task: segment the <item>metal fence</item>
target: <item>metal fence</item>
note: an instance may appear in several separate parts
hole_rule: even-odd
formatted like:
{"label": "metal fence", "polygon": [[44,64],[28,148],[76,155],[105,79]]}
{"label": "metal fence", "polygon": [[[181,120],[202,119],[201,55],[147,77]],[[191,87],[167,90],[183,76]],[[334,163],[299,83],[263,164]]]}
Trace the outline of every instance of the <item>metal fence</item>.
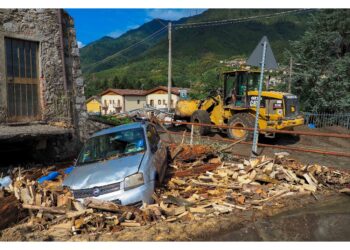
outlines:
{"label": "metal fence", "polygon": [[319,113],[301,112],[304,117],[305,122],[304,123],[309,126],[318,128],[322,127],[335,126],[339,126],[343,127],[347,129],[350,129],[350,113],[335,113],[331,114],[327,113]]}

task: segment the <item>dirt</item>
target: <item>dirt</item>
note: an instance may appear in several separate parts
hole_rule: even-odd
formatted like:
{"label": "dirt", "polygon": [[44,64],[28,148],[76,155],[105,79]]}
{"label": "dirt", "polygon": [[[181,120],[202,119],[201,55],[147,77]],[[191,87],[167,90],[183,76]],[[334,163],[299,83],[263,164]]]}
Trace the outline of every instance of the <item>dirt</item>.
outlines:
{"label": "dirt", "polygon": [[204,240],[235,241],[279,241],[283,240],[290,241],[348,241],[350,238],[350,229],[348,226],[350,222],[350,200],[349,196],[343,195],[331,197],[320,202],[313,204],[307,204],[303,207],[283,212],[268,218],[261,218],[254,222],[249,223],[240,228],[221,234],[214,235]]}

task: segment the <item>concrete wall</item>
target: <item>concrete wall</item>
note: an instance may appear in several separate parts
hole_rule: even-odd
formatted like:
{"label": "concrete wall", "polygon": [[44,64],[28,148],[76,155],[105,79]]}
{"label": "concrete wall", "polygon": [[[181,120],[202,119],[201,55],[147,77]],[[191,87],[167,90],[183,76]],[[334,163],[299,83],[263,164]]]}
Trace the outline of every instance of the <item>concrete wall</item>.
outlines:
{"label": "concrete wall", "polygon": [[129,111],[134,109],[143,108],[146,103],[146,97],[144,96],[125,96],[125,111]]}
{"label": "concrete wall", "polygon": [[110,114],[115,113],[116,110],[115,107],[122,107],[122,112],[124,109],[124,97],[120,95],[114,94],[110,94],[106,95],[103,95],[101,98],[101,103],[102,107],[103,107],[107,106],[108,108],[106,112],[105,109],[102,108],[102,114]]}
{"label": "concrete wall", "polygon": [[[40,81],[39,85],[40,91],[40,104],[42,108],[41,116],[41,120],[45,121],[64,120],[75,128],[76,134],[79,138],[84,138],[86,133],[84,126],[87,116],[86,112],[84,92],[84,83],[80,66],[79,51],[76,39],[76,33],[74,27],[74,23],[71,17],[61,10],[51,9],[0,9],[0,123],[7,123],[7,88],[5,64],[5,53],[4,38],[7,37],[39,42],[38,61],[38,73],[40,77]],[[62,57],[62,40],[64,49]],[[60,23],[60,14],[62,23]]]}
{"label": "concrete wall", "polygon": [[[165,94],[154,93],[152,94],[147,95],[147,104],[150,105],[151,105],[151,100],[154,100],[154,107],[159,108],[163,108],[167,107],[168,99],[168,95],[167,93]],[[172,93],[171,98],[173,101],[173,106],[171,107],[175,107],[177,100],[178,102],[179,96],[173,94]],[[164,106],[164,102],[165,100],[165,104]],[[160,101],[160,105],[159,103]]]}

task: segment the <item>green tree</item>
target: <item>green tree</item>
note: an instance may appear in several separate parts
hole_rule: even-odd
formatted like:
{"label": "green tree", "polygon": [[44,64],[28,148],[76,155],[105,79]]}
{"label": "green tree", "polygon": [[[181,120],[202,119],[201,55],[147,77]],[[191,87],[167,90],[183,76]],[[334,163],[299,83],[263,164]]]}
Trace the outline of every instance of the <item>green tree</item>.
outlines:
{"label": "green tree", "polygon": [[115,75],[112,81],[112,87],[115,88],[119,88],[119,86],[120,82],[118,77],[119,76]]}
{"label": "green tree", "polygon": [[293,43],[294,60],[293,79],[292,86],[293,93],[297,94],[300,98],[303,110],[314,112],[344,112],[349,111],[350,107],[350,9],[337,10],[323,10],[313,17],[309,28],[305,33],[301,40]]}
{"label": "green tree", "polygon": [[125,74],[122,78],[122,79],[119,85],[119,88],[124,89],[128,88],[129,87],[129,83],[128,79],[126,75]]}

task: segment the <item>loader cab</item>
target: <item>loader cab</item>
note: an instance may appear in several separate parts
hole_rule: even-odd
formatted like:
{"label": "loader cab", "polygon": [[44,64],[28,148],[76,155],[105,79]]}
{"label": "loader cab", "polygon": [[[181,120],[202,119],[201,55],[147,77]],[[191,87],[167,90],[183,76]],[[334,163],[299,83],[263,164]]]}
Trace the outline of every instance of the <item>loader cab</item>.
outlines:
{"label": "loader cab", "polygon": [[234,71],[224,72],[224,95],[225,105],[231,105],[235,107],[249,107],[248,96],[248,91],[258,90],[259,77],[260,73],[259,71],[243,70],[236,70]]}

